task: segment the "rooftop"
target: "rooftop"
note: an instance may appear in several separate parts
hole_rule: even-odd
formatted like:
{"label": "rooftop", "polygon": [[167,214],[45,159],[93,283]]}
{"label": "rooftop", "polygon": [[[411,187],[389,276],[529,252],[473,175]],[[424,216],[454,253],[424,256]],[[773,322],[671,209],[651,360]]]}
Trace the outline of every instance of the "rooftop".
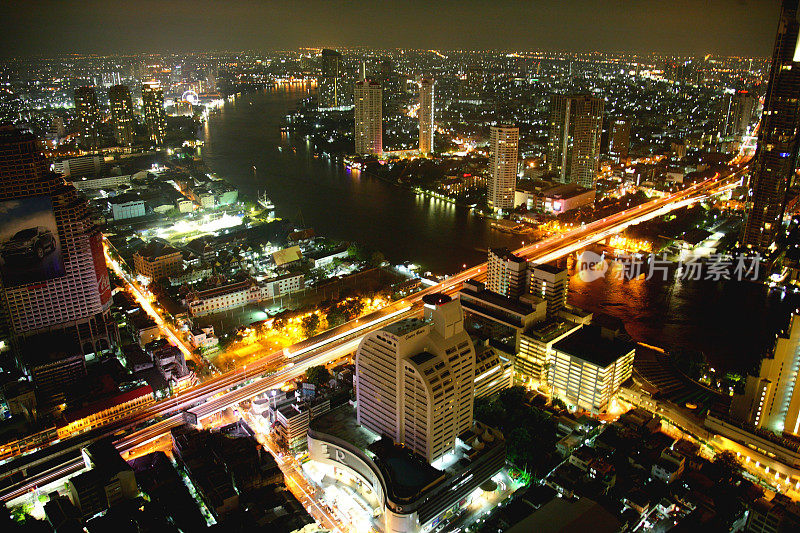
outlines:
{"label": "rooftop", "polygon": [[507,261],[511,261],[517,263],[527,263],[526,259],[520,257],[515,255],[506,247],[496,248],[489,249],[491,253]]}
{"label": "rooftop", "polygon": [[417,318],[408,318],[389,325],[382,328],[382,331],[385,331],[396,336],[401,336],[427,325],[427,321]]}
{"label": "rooftop", "polygon": [[602,327],[587,325],[552,345],[554,349],[602,367],[606,367],[635,349],[635,345],[615,337],[607,337],[602,334]]}
{"label": "rooftop", "polygon": [[343,440],[362,450],[366,450],[368,446],[380,439],[379,435],[366,428],[358,424],[356,416],[356,411],[354,407],[347,402],[341,406],[315,418],[311,421],[310,426],[312,430],[321,432]]}

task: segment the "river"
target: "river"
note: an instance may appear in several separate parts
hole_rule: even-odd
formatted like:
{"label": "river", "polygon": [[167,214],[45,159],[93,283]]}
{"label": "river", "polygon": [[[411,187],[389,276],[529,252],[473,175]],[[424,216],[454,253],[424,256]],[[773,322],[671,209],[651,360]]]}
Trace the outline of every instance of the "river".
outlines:
{"label": "river", "polygon": [[[203,132],[203,156],[209,168],[251,196],[263,190],[276,204],[277,214],[300,225],[313,227],[318,234],[340,240],[355,241],[380,251],[393,263],[411,261],[436,274],[452,273],[463,266],[485,261],[487,248],[499,246],[518,247],[525,238],[491,230],[487,222],[471,214],[468,209],[406,190],[366,175],[345,170],[340,162],[314,157],[307,141],[294,139],[279,130],[286,115],[308,91],[302,86],[289,86],[248,94],[228,103],[210,116]],[[586,283],[573,274],[570,284],[570,303],[596,313],[605,313],[622,320],[629,334],[638,341],[661,346],[680,346],[703,351],[716,368],[743,371],[753,366],[772,343],[776,330],[785,326],[789,312],[798,302],[767,291],[763,285],[745,282],[675,281],[641,280],[621,281],[613,277]]]}

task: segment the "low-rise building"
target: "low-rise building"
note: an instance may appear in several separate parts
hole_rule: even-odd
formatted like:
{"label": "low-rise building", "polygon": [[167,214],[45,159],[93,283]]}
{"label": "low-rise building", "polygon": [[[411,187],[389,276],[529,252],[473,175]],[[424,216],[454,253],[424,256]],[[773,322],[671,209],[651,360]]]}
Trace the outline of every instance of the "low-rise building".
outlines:
{"label": "low-rise building", "polygon": [[304,275],[301,273],[289,273],[267,279],[261,282],[261,298],[263,299],[281,296],[302,290],[304,287]]}
{"label": "low-rise building", "polygon": [[680,477],[684,470],[685,462],[685,458],[677,452],[667,447],[661,454],[661,458],[652,465],[651,474],[654,478],[667,483],[671,483]]}
{"label": "low-rise building", "polygon": [[88,518],[113,506],[118,503],[135,498],[139,493],[134,471],[122,458],[114,447],[110,440],[104,439],[93,443],[82,449],[82,454],[87,471],[68,479],[67,486],[72,503],[80,512],[83,519]]}
{"label": "low-rise building", "polygon": [[527,328],[520,334],[519,350],[514,361],[516,379],[527,386],[544,388],[547,384],[549,366],[552,362],[553,352],[552,348],[555,343],[568,336],[581,328],[581,324],[555,317],[548,320],[533,324]]}
{"label": "low-rise building", "polygon": [[475,385],[474,392],[475,398],[479,398],[493,395],[501,390],[512,386],[514,373],[512,361],[493,348],[488,340],[482,340],[472,339],[476,351],[475,374]]}
{"label": "low-rise building", "polygon": [[221,311],[238,308],[250,303],[254,303],[263,299],[261,288],[252,280],[247,280],[202,291],[190,292],[186,297],[186,304],[191,315],[196,316],[201,316]]}
{"label": "low-rise building", "polygon": [[137,274],[145,277],[152,281],[180,274],[183,270],[183,263],[182,254],[179,250],[164,242],[155,240],[148,243],[140,249],[134,252],[133,256],[134,266]]}
{"label": "low-rise building", "polygon": [[84,407],[64,412],[62,423],[58,426],[58,438],[61,439],[118,421],[128,416],[133,412],[155,401],[153,390],[148,384],[94,402]]}
{"label": "low-rise building", "polygon": [[135,194],[131,193],[126,193],[109,198],[108,203],[112,216],[113,220],[122,220],[140,217],[146,215],[146,210],[145,201]]}

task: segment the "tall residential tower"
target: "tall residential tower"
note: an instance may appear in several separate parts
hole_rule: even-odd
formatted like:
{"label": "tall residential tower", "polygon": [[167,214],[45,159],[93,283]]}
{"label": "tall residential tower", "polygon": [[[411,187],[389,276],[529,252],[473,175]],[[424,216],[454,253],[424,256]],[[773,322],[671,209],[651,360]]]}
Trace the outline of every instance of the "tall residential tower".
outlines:
{"label": "tall residential tower", "polygon": [[418,113],[419,125],[419,149],[421,154],[426,155],[433,152],[434,127],[434,111],[435,107],[434,102],[434,80],[430,79],[423,79],[420,86],[419,109]]}
{"label": "tall residential tower", "polygon": [[355,152],[360,155],[365,155],[369,154],[378,155],[382,153],[382,90],[379,83],[366,80],[356,82],[354,91],[355,147]]}
{"label": "tall residential tower", "polygon": [[115,85],[110,88],[108,92],[114,131],[116,141],[120,146],[129,147],[133,144],[134,132],[134,122],[133,107],[130,89],[124,85]]}
{"label": "tall residential tower", "polygon": [[163,90],[159,81],[150,81],[143,84],[142,91],[143,113],[150,139],[158,147],[164,143],[166,130],[166,116],[164,106],[164,101]]}
{"label": "tall residential tower", "polygon": [[509,210],[514,208],[515,193],[516,189],[518,164],[519,127],[506,125],[491,126],[490,135],[490,175],[487,193],[489,206],[496,210]]}
{"label": "tall residential tower", "polygon": [[96,92],[94,86],[82,86],[75,89],[74,101],[76,112],[80,125],[80,142],[82,147],[86,150],[97,152],[99,149],[99,135],[98,128],[100,121],[100,114]]}
{"label": "tall residential tower", "polygon": [[558,179],[564,183],[575,183],[587,188],[594,188],[599,165],[604,100],[590,95],[564,95],[556,94],[551,97],[551,108],[547,164],[548,170],[558,175]]}
{"label": "tall residential tower", "polygon": [[319,108],[333,108],[341,106],[341,54],[335,50],[323,49],[321,53],[321,66],[320,64],[321,75],[318,81]]}

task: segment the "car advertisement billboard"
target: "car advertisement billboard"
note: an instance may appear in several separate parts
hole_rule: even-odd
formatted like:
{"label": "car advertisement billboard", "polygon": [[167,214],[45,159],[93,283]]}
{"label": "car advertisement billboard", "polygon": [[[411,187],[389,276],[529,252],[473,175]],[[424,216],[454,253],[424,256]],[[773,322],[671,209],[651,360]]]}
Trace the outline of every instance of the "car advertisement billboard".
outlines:
{"label": "car advertisement billboard", "polygon": [[40,282],[66,275],[52,202],[50,196],[36,196],[0,202],[0,274],[6,287],[11,287],[31,283]]}

